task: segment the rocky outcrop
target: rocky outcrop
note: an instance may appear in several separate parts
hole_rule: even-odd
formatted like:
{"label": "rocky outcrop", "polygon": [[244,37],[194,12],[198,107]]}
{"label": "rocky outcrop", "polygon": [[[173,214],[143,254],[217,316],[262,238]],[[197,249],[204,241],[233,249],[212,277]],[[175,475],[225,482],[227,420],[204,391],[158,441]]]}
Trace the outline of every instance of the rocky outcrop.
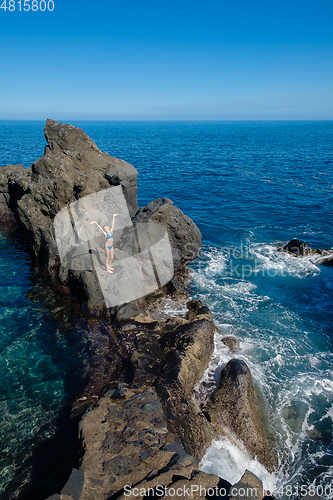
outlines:
{"label": "rocky outcrop", "polygon": [[129,386],[123,383],[108,392],[82,418],[79,430],[85,451],[79,470],[73,469],[71,475],[59,494],[53,495],[46,500],[104,500],[134,498],[142,499],[148,496],[164,498],[175,497],[184,497],[193,500],[205,498],[233,498],[239,500],[262,500],[264,495],[262,481],[254,474],[247,469],[238,482],[232,485],[218,476],[199,471],[197,461],[187,453],[177,435],[170,431],[162,406],[156,392],[152,387],[143,385]]}
{"label": "rocky outcrop", "polygon": [[241,440],[251,456],[256,457],[271,471],[276,464],[276,458],[270,438],[266,435],[261,409],[248,367],[243,361],[232,359],[222,371],[220,386],[200,408],[194,398],[194,389],[200,380],[210,361],[214,347],[214,335],[216,328],[209,310],[202,301],[187,301],[188,311],[187,318],[175,317],[157,321],[150,316],[140,314],[132,319],[131,324],[124,325],[124,332],[131,336],[133,348],[127,369],[126,382],[132,386],[143,385],[155,388],[162,403],[169,430],[176,434],[187,453],[200,460],[213,439],[218,439],[221,435],[234,436]]}
{"label": "rocky outcrop", "polygon": [[239,340],[232,336],[224,336],[226,337],[222,337],[221,342],[227,346],[231,352],[235,353],[239,351],[240,349],[240,347]]}
{"label": "rocky outcrop", "polygon": [[322,256],[326,258],[320,260],[316,260],[316,263],[327,265],[331,265],[332,264],[324,264],[332,258],[333,260],[333,256],[327,260],[326,257],[332,255],[333,254],[333,250],[314,249],[308,246],[305,242],[295,238],[289,242],[283,247],[278,247],[278,251],[287,253],[293,256],[298,257],[302,257],[314,255]]}
{"label": "rocky outcrop", "polygon": [[17,210],[17,203],[22,197],[27,190],[31,179],[31,169],[26,169],[21,165],[8,165],[5,167],[0,167],[0,221],[7,222],[15,222],[14,214]]}
{"label": "rocky outcrop", "polygon": [[185,322],[163,336],[160,341],[163,349],[161,364],[161,374],[154,384],[165,405],[165,409],[170,419],[170,425],[181,439],[184,446],[193,456],[199,459],[203,456],[212,439],[212,434],[205,418],[202,414],[198,414],[193,398],[194,386],[198,383],[209,363],[214,349],[214,334],[216,328],[212,320],[198,317],[195,321]]}
{"label": "rocky outcrop", "polygon": [[143,385],[129,386],[125,384],[120,384],[115,388],[109,391],[98,403],[85,414],[80,423],[80,432],[85,450],[84,457],[79,470],[73,469],[70,477],[60,493],[51,496],[47,500],[102,500],[134,498],[141,499],[148,495],[155,497],[183,497],[195,500],[201,498],[227,498],[231,495],[235,498],[262,500],[263,496],[262,481],[247,470],[238,483],[232,485],[218,476],[199,471],[196,460],[187,454],[177,435],[169,431],[162,406],[154,389]]}
{"label": "rocky outcrop", "polygon": [[256,390],[253,385],[251,374],[249,369],[244,361],[236,359],[231,359],[221,372],[220,383],[219,387],[213,394],[204,407],[204,412],[214,430],[216,435],[221,434],[235,436],[243,442],[253,458],[257,457],[260,462],[265,465],[268,470],[272,471],[277,465],[271,442],[266,432]]}
{"label": "rocky outcrop", "polygon": [[314,253],[313,249],[310,248],[305,242],[295,238],[289,242],[283,247],[282,247],[277,250],[282,251],[291,254],[295,256],[304,256],[309,255]]}
{"label": "rocky outcrop", "polygon": [[[222,435],[235,436],[242,441],[251,456],[255,457],[271,471],[277,466],[277,459],[270,437],[266,434],[262,411],[249,369],[243,360],[232,359],[221,372],[220,386],[205,403],[198,408],[193,397],[194,391],[210,361],[214,347],[214,334],[216,329],[209,310],[201,301],[191,301],[187,303],[189,320],[184,320],[162,336],[160,342],[162,349],[160,373],[155,384],[170,420],[170,426],[181,439],[183,445],[188,452],[198,459],[202,458],[213,438],[218,438]],[[236,343],[232,342],[234,349]]]}
{"label": "rocky outcrop", "polygon": [[160,223],[167,228],[173,254],[173,261],[176,269],[184,266],[199,256],[201,248],[201,235],[200,231],[193,221],[178,208],[173,205],[173,201],[167,198],[158,198],[139,210],[133,219],[134,223],[149,223],[147,222]]}
{"label": "rocky outcrop", "polygon": [[132,165],[101,152],[93,141],[87,136],[83,130],[48,119],[44,130],[47,143],[44,155],[33,164],[30,168],[25,170],[22,166],[10,166],[2,168],[0,184],[8,208],[14,212],[16,219],[27,232],[32,249],[43,264],[49,267],[59,262],[58,251],[54,235],[53,220],[56,214],[64,207],[75,200],[112,186],[121,186],[131,215],[137,211],[137,171]]}
{"label": "rocky outcrop", "polygon": [[[81,129],[48,119],[44,130],[47,143],[44,155],[28,169],[20,165],[9,165],[0,169],[0,209],[1,217],[6,220],[15,219],[26,232],[32,250],[40,262],[58,276],[61,282],[70,287],[81,304],[83,311],[94,315],[105,314],[107,308],[95,269],[84,265],[65,268],[60,265],[59,252],[55,236],[54,221],[57,214],[65,207],[80,199],[96,193],[100,193],[113,186],[120,186],[126,202],[129,216],[134,224],[157,222],[166,228],[172,248],[173,264],[176,271],[184,269],[184,266],[199,255],[201,248],[201,234],[194,222],[173,205],[173,201],[166,199],[157,199],[138,211],[137,194],[137,171],[133,166],[120,159],[114,158],[99,150],[95,143]],[[96,256],[103,266],[104,252],[102,237]],[[127,256],[118,246],[115,250],[115,262]],[[80,245],[76,244],[75,263],[81,262]],[[133,306],[138,314],[145,311],[135,302]],[[111,312],[116,315],[117,310]],[[125,225],[131,222],[130,218]]]}

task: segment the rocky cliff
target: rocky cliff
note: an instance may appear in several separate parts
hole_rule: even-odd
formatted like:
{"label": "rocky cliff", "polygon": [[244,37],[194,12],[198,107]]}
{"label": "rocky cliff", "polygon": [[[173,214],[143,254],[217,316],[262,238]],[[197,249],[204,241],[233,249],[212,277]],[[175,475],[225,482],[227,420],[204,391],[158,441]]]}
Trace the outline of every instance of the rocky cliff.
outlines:
{"label": "rocky cliff", "polygon": [[[275,467],[276,459],[272,445],[262,423],[261,410],[248,368],[243,362],[235,360],[221,371],[221,386],[199,409],[194,402],[194,388],[207,368],[214,349],[214,334],[217,330],[210,312],[203,303],[189,300],[187,291],[188,277],[187,264],[199,256],[201,248],[201,234],[195,223],[168,199],[160,197],[139,210],[137,200],[137,172],[134,167],[101,151],[82,130],[47,119],[45,134],[48,144],[43,155],[28,170],[19,165],[2,167],[0,171],[0,201],[1,217],[7,223],[15,221],[23,230],[35,258],[50,271],[54,279],[67,286],[79,300],[83,311],[96,316],[102,314],[121,338],[130,337],[131,346],[126,352],[129,358],[123,361],[121,374],[114,373],[113,388],[96,403],[101,394],[89,394],[75,403],[75,414],[84,414],[80,427],[85,453],[80,469],[73,472],[61,495],[61,499],[74,500],[118,498],[124,494],[125,485],[156,488],[159,484],[178,486],[200,485],[215,488],[230,487],[223,479],[197,471],[197,464],[214,437],[218,437],[229,430],[242,439],[252,457],[258,456],[270,471]],[[96,269],[70,269],[61,262],[53,222],[58,213],[78,201],[117,185],[124,197],[129,215],[129,223],[134,225],[155,223],[166,229],[171,248],[174,275],[164,286],[135,301],[108,308],[104,301]],[[163,306],[172,303],[184,313],[176,317],[164,317]],[[263,499],[262,484],[256,498]],[[95,403],[86,414],[87,402]],[[193,498],[199,496],[195,488]],[[80,248],[80,242],[76,243],[75,249]],[[57,494],[49,498],[60,498]]]}

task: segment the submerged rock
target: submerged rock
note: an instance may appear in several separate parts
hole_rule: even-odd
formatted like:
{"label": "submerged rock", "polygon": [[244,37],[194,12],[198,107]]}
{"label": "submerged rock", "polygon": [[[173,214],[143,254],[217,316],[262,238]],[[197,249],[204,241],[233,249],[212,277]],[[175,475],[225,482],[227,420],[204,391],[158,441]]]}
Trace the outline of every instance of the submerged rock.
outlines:
{"label": "submerged rock", "polygon": [[324,266],[331,267],[333,266],[333,257],[328,258],[330,259],[326,259],[321,262]]}

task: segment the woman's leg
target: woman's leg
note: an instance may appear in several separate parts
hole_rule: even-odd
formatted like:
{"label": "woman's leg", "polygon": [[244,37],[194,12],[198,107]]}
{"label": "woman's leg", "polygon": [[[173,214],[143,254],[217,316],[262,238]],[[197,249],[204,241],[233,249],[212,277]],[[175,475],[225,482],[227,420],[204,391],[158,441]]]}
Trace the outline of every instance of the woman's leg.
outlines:
{"label": "woman's leg", "polygon": [[[114,258],[114,248],[112,247],[109,252],[109,256],[110,256],[109,260],[109,264],[111,267],[112,263],[112,262]],[[110,269],[112,270],[114,269],[110,267]]]}
{"label": "woman's leg", "polygon": [[106,247],[105,247],[106,261],[105,260],[106,266],[106,271],[109,272],[110,272],[109,266],[110,254],[110,249],[109,249]]}

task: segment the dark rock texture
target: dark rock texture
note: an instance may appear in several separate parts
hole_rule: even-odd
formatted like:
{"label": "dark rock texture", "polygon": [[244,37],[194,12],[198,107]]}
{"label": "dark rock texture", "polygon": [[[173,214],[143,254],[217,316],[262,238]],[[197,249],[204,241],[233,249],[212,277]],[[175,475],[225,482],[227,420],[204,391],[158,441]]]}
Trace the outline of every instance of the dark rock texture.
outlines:
{"label": "dark rock texture", "polygon": [[323,265],[328,267],[332,267],[333,265],[333,257],[329,257],[329,258],[324,259],[321,261],[319,262]]}
{"label": "dark rock texture", "polygon": [[230,492],[232,496],[231,497],[232,499],[243,500],[261,500],[264,494],[262,481],[254,474],[250,471],[246,469],[243,475],[239,481],[233,485]]}
{"label": "dark rock texture", "polygon": [[[206,489],[219,487],[228,492],[231,485],[217,476],[200,472],[196,461],[186,453],[177,436],[168,430],[162,406],[154,389],[143,385],[129,386],[125,384],[120,384],[99,400],[98,404],[85,414],[80,423],[80,432],[85,450],[84,457],[79,470],[74,469],[68,481],[57,498],[64,500],[107,500],[113,498],[144,498],[144,491],[150,489],[150,497],[155,487],[174,488],[188,488],[192,494],[189,498],[199,498],[200,486]],[[137,488],[131,496],[130,492],[133,487]],[[47,500],[53,500],[53,496]]]}
{"label": "dark rock texture", "polygon": [[298,239],[294,239],[289,242],[283,247],[283,251],[290,253],[296,256],[305,256],[313,253],[313,251],[305,242]]}
{"label": "dark rock texture", "polygon": [[[333,250],[314,249],[308,246],[305,242],[295,238],[289,242],[283,247],[278,247],[278,251],[287,253],[296,257],[302,257],[314,255],[321,256],[325,257],[333,254]],[[330,259],[324,258],[325,259],[316,260],[316,263],[326,265],[331,265],[326,263]]]}
{"label": "dark rock texture", "polygon": [[172,201],[167,198],[158,198],[139,210],[132,221],[135,223],[143,223],[152,222],[159,223],[167,227],[169,237],[172,248],[174,265],[176,269],[184,266],[199,256],[201,249],[201,235],[200,231],[193,221],[178,208],[174,206]]}
{"label": "dark rock texture", "polygon": [[261,463],[265,465],[268,470],[272,471],[276,465],[276,461],[271,442],[264,428],[262,415],[256,391],[253,385],[251,374],[249,369],[244,361],[236,359],[231,359],[221,372],[220,386],[214,393],[206,404],[204,412],[216,433],[230,435],[230,431],[242,441],[254,459],[255,455]]}
{"label": "dark rock texture", "polygon": [[26,169],[21,165],[8,165],[5,167],[0,167],[0,220],[12,222],[15,221],[14,214],[17,209],[17,203],[22,197],[28,188],[31,177],[31,169]]}
{"label": "dark rock texture", "polygon": [[[202,457],[213,438],[232,433],[242,440],[249,453],[253,456],[257,455],[260,461],[271,470],[276,466],[276,459],[271,442],[264,429],[263,419],[249,369],[243,361],[232,359],[221,373],[221,385],[201,409],[193,397],[195,388],[209,364],[214,348],[214,335],[216,328],[209,310],[202,301],[187,301],[187,318],[170,318],[159,322],[157,326],[152,327],[155,321],[141,315],[132,319],[139,334],[138,349],[133,353],[130,361],[133,371],[133,383],[154,384],[160,397],[171,428],[180,438],[185,450],[197,459]],[[236,338],[226,338],[231,341],[231,348],[237,348]]]}

